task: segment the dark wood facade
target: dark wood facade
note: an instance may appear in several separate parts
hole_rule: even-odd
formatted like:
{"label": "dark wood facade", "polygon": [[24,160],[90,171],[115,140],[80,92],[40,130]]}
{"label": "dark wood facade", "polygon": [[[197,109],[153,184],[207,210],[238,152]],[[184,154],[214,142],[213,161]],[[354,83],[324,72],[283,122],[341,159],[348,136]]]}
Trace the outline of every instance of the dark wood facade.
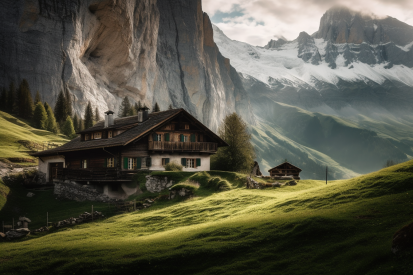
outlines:
{"label": "dark wood facade", "polygon": [[[62,150],[54,150],[52,154],[58,154],[64,157],[65,167],[59,167],[55,172],[59,180],[87,181],[127,181],[138,171],[144,169],[152,169],[152,158],[156,157],[159,162],[160,157],[163,164],[169,161],[168,155],[183,155],[182,160],[186,160],[188,156],[193,156],[194,168],[200,166],[201,162],[200,157],[214,154],[220,146],[227,146],[225,142],[218,137],[201,123],[183,110],[178,112],[170,110],[171,116],[154,123],[151,117],[146,121],[138,123],[131,116],[129,125],[124,123],[119,129],[115,125],[108,128],[95,126],[79,133],[81,137],[76,141],[69,142],[74,144],[71,149],[68,145],[62,146]],[[143,127],[146,123],[153,123],[153,127]],[[137,127],[141,127],[144,132],[136,131]],[[167,158],[162,159],[163,153]],[[69,150],[63,150],[66,146]],[[39,154],[40,157],[47,154]],[[155,113],[153,118],[157,118]]]}
{"label": "dark wood facade", "polygon": [[300,179],[300,172],[303,170],[293,165],[288,162],[285,162],[269,170],[270,176],[274,178],[287,177],[291,177],[298,180]]}

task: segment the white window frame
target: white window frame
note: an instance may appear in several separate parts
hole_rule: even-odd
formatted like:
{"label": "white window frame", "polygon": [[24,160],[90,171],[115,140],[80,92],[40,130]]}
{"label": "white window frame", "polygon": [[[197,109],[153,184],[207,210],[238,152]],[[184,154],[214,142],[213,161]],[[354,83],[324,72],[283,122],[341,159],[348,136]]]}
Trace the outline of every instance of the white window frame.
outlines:
{"label": "white window frame", "polygon": [[134,170],[136,169],[137,163],[136,158],[128,158],[128,170]]}
{"label": "white window frame", "polygon": [[87,168],[87,160],[82,160],[82,168],[85,169]]}
{"label": "white window frame", "polygon": [[114,162],[114,158],[107,158],[107,168],[114,168],[115,167]]}
{"label": "white window frame", "polygon": [[189,158],[185,161],[187,161],[186,166],[186,168],[196,168],[196,159],[191,159]]}
{"label": "white window frame", "polygon": [[158,141],[162,141],[162,134],[156,134],[157,140]]}
{"label": "white window frame", "polygon": [[113,132],[112,131],[108,131],[108,138],[112,138],[113,136]]}
{"label": "white window frame", "polygon": [[183,135],[184,137],[184,141],[182,142],[188,142],[188,136],[187,135]]}
{"label": "white window frame", "polygon": [[93,134],[94,138],[95,139],[101,139],[102,137],[102,132],[96,132]]}

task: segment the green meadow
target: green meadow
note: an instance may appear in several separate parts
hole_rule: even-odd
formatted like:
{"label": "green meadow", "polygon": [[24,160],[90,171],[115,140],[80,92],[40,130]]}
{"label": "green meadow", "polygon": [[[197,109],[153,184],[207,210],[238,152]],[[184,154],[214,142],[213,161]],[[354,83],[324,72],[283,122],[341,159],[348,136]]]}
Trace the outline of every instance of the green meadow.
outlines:
{"label": "green meadow", "polygon": [[68,140],[64,136],[56,135],[48,131],[42,130],[37,129],[32,127],[26,122],[15,117],[7,113],[0,111],[0,129],[2,129],[0,132],[0,158],[32,158],[29,154],[30,150],[17,142],[20,140],[25,140],[41,144],[49,142],[51,143],[62,144],[66,143]]}
{"label": "green meadow", "polygon": [[[377,172],[351,179],[330,182],[307,180],[300,181],[297,186],[286,186],[261,190],[245,189],[245,175],[226,172],[202,172],[198,173],[166,172],[161,174],[174,179],[179,184],[198,182],[200,186],[194,198],[157,201],[153,207],[139,211],[117,215],[99,221],[61,229],[48,234],[29,236],[19,241],[0,243],[0,274],[7,274],[100,274],[413,274],[413,255],[411,250],[396,256],[390,251],[393,234],[403,226],[413,221],[413,160]],[[46,206],[49,202],[57,212],[83,203],[65,202],[57,203],[51,193],[42,197]],[[228,191],[219,191],[223,181],[231,184]],[[145,192],[138,199],[148,196]]]}

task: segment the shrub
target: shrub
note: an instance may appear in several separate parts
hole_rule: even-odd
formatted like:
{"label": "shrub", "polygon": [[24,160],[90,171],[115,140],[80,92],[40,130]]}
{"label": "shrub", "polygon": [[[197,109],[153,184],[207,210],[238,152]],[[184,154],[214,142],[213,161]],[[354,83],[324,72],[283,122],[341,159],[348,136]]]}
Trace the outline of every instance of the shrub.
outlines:
{"label": "shrub", "polygon": [[199,189],[200,184],[192,181],[188,181],[186,182],[182,182],[184,183],[177,184],[171,187],[170,190],[182,190],[180,189],[184,188],[193,192],[194,192],[198,189]]}
{"label": "shrub", "polygon": [[165,171],[182,171],[183,167],[183,166],[175,161],[172,161],[165,165]]}
{"label": "shrub", "polygon": [[212,177],[207,183],[207,187],[217,190],[224,191],[230,190],[231,188],[231,184],[226,180],[221,179],[223,178],[217,177]]}

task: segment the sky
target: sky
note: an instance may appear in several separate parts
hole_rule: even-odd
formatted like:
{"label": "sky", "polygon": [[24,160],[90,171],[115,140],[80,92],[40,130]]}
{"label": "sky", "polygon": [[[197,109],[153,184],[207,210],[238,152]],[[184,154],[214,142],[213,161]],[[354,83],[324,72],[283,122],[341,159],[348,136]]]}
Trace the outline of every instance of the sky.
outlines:
{"label": "sky", "polygon": [[335,5],[344,5],[354,10],[372,13],[380,17],[389,16],[393,17],[410,25],[413,25],[413,0],[349,0],[345,1],[341,0],[203,0],[203,9],[210,17],[212,22],[220,28],[229,38],[258,46],[264,46],[272,39],[277,40],[280,36],[290,40],[296,39],[301,31],[305,31],[311,35],[318,30],[321,17],[329,8]]}

